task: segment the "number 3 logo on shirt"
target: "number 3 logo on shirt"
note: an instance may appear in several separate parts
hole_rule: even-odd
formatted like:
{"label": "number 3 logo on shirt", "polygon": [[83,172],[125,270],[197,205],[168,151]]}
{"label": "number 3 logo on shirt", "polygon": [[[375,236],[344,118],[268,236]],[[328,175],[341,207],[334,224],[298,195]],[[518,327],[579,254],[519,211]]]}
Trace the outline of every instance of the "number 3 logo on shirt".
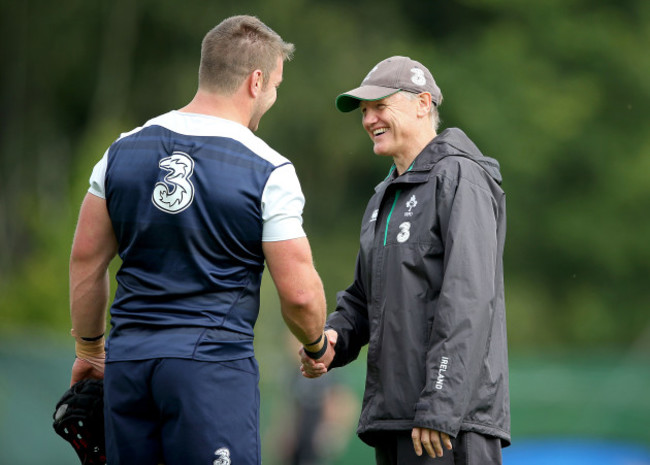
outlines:
{"label": "number 3 logo on shirt", "polygon": [[152,201],[157,208],[167,213],[176,214],[186,209],[193,202],[194,196],[194,187],[189,178],[192,176],[194,168],[194,160],[187,154],[176,150],[171,156],[161,159],[159,163],[160,168],[169,172],[165,177],[163,182],[157,182],[152,195]]}

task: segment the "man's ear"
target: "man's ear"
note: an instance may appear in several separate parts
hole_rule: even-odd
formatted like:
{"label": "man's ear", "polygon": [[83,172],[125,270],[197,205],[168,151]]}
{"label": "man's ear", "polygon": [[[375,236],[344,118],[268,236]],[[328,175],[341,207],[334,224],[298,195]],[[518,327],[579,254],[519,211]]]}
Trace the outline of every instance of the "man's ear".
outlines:
{"label": "man's ear", "polygon": [[252,97],[257,97],[262,90],[263,86],[263,74],[261,70],[255,69],[249,76],[249,91]]}
{"label": "man's ear", "polygon": [[432,98],[431,94],[427,92],[423,92],[418,95],[418,116],[424,116],[428,115],[431,110]]}

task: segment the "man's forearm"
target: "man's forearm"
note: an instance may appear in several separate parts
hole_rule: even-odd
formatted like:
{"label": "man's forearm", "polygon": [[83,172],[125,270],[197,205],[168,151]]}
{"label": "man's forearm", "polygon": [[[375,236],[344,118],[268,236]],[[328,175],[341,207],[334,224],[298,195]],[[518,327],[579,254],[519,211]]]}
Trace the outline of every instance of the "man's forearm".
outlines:
{"label": "man's forearm", "polygon": [[302,290],[295,294],[301,297],[288,300],[281,298],[281,309],[283,318],[287,326],[297,339],[304,345],[309,345],[322,336],[326,317],[326,306],[325,297],[320,279],[317,275],[313,278],[314,284],[311,285],[309,290]]}
{"label": "man's forearm", "polygon": [[77,263],[73,260],[70,267],[70,300],[71,304],[70,311],[72,327],[79,338],[94,338],[104,333],[106,324],[106,312],[109,296],[109,278],[108,271],[93,269],[81,263]]}
{"label": "man's forearm", "polygon": [[[263,248],[269,271],[277,289],[280,300],[282,316],[288,328],[303,345],[309,346],[323,335],[326,313],[325,295],[322,282],[314,266],[310,248],[306,237],[289,240],[263,243]],[[318,348],[322,346],[321,338]],[[314,346],[307,349],[313,350]]]}
{"label": "man's forearm", "polygon": [[109,281],[108,268],[111,261],[117,252],[118,246],[107,209],[105,200],[88,193],[82,204],[71,252],[70,261],[70,307],[72,327],[79,337],[92,338],[102,334],[105,329],[106,309],[109,297]]}

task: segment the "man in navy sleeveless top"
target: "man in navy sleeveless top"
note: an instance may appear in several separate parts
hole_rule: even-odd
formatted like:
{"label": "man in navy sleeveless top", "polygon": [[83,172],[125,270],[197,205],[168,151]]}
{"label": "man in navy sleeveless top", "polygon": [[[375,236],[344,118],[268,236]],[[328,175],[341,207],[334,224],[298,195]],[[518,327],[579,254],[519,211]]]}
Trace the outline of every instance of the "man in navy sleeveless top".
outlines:
{"label": "man in navy sleeveless top", "polygon": [[[253,328],[259,312],[261,280],[265,262],[278,291],[284,321],[312,358],[328,362],[334,354],[323,333],[326,312],[323,286],[313,264],[310,247],[302,226],[303,195],[293,165],[254,134],[263,115],[274,104],[283,73],[283,62],[290,59],[295,48],[254,16],[234,16],[221,22],[203,38],[198,93],[186,107],[156,117],[114,141],[94,168],[79,217],[70,260],[71,317],[77,357],[72,368],[71,384],[85,378],[104,378],[107,458],[112,465],[260,464],[258,368],[253,349]],[[106,309],[109,298],[108,265],[117,254],[122,262],[116,277],[118,287],[110,310],[112,330],[104,344]]]}

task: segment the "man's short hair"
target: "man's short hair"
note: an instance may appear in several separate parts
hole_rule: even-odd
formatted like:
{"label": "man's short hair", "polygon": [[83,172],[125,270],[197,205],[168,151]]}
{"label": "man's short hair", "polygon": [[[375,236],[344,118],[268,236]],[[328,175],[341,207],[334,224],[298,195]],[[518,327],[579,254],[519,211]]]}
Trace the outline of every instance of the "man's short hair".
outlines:
{"label": "man's short hair", "polygon": [[[430,108],[429,115],[434,131],[438,131],[440,126],[441,122],[438,106],[432,103]],[[414,100],[420,97],[417,94],[407,91],[400,91],[399,93],[409,100]]]}
{"label": "man's short hair", "polygon": [[278,56],[287,61],[291,59],[295,48],[293,44],[284,42],[280,36],[256,17],[245,15],[241,15],[227,18],[208,32],[202,41],[201,60],[199,70],[199,88],[225,95],[232,95],[250,73],[257,69],[262,71],[264,88],[268,83],[270,74],[276,68]]}

